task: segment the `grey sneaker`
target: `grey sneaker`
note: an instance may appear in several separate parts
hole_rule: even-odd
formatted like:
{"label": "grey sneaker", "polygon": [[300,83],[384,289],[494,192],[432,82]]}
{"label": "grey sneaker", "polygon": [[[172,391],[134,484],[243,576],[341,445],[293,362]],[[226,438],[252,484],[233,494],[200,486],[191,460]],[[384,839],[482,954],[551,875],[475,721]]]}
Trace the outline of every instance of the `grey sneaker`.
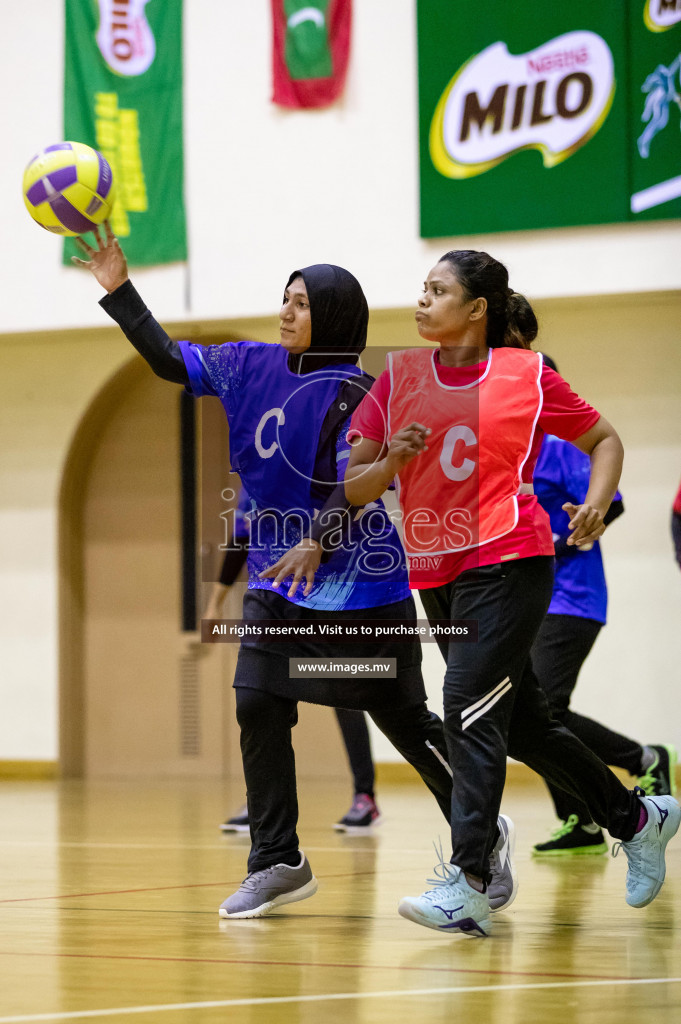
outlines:
{"label": "grey sneaker", "polygon": [[675,799],[669,794],[651,798],[643,796],[639,790],[638,795],[648,814],[648,820],[641,831],[635,834],[631,840],[615,843],[612,850],[612,857],[616,856],[622,848],[628,860],[628,868],[626,880],[626,902],[632,907],[643,907],[652,902],[661,889],[666,874],[665,859],[665,848],[668,842],[677,832],[681,819],[681,809]]}
{"label": "grey sneaker", "polygon": [[249,918],[265,916],[280,906],[305,899],[315,894],[319,884],[312,873],[307,857],[301,852],[301,863],[296,867],[279,864],[252,873],[247,876],[236,891],[223,902],[219,910],[219,917],[224,918]]}
{"label": "grey sneaker", "polygon": [[487,889],[490,911],[495,912],[506,909],[513,903],[518,891],[518,879],[513,860],[515,844],[515,829],[512,821],[507,815],[499,815],[498,821],[499,837],[490,857],[490,869],[492,877]]}

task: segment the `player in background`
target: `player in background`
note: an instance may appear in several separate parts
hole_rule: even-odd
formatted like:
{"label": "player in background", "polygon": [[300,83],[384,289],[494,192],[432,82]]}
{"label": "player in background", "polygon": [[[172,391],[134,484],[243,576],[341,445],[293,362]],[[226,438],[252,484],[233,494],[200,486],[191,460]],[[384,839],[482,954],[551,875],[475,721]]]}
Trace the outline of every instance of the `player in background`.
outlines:
{"label": "player in background", "polygon": [[[368,834],[379,821],[381,816],[375,798],[375,771],[368,725],[363,711],[334,708],[343,740],[353,780],[354,794],[350,809],[333,825],[337,831],[358,834]],[[241,487],[237,498],[232,535],[224,557],[219,579],[213,584],[203,619],[218,620],[223,618],[224,603],[231,587],[237,579],[247,560],[249,537],[249,512],[251,508],[251,501],[245,489]],[[234,815],[226,819],[220,826],[224,833],[244,833],[249,831],[248,807],[245,803]]]}
{"label": "player in background", "polygon": [[[649,797],[675,793],[676,750],[670,745],[642,745],[571,709],[570,702],[582,666],[606,621],[607,591],[600,541],[585,546],[568,545],[570,513],[564,507],[567,501],[575,508],[584,502],[589,485],[590,463],[588,456],[566,441],[547,433],[544,438],[533,475],[534,489],[539,503],[549,516],[556,558],[554,586],[548,611],[531,649],[532,666],[540,684],[548,698],[552,713],[607,764],[621,768],[637,779],[637,784]],[[584,802],[547,782],[560,824],[549,840],[534,847],[534,856],[606,853],[607,845],[601,828],[593,822]],[[602,521],[606,527],[625,510],[618,490]],[[544,364],[557,371],[554,361],[544,354]]]}
{"label": "player in background", "polygon": [[676,560],[681,569],[681,485],[680,485],[673,504],[672,513],[671,528]]}
{"label": "player in background", "polygon": [[656,898],[665,876],[664,848],[679,826],[681,810],[672,796],[652,797],[625,789],[613,773],[549,712],[548,702],[532,671],[529,651],[550,603],[553,584],[553,545],[549,521],[532,491],[532,474],[544,431],[571,441],[591,457],[591,479],[584,502],[570,510],[569,545],[593,544],[604,531],[603,520],[617,489],[623,450],[615,430],[529,348],[539,329],[528,300],[509,289],[507,268],[484,252],[455,251],[446,253],[428,275],[415,315],[421,337],[438,345],[389,355],[387,368],[353,416],[350,434],[353,446],[346,475],[346,496],[354,505],[377,499],[397,474],[406,550],[410,561],[410,583],[418,589],[429,619],[477,620],[478,644],[448,643],[444,688],[445,732],[453,776],[451,856],[437,865],[433,889],[399,903],[401,915],[443,934],[485,935],[488,931],[488,859],[510,754],[585,802],[594,821],[608,828],[628,857],[627,903],[641,908]]}

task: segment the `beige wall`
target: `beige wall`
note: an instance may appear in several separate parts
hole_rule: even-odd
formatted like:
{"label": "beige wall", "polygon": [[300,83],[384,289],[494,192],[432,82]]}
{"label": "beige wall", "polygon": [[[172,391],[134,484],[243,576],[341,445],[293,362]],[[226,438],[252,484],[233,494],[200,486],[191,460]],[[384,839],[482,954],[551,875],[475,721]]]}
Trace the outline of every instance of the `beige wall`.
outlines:
{"label": "beige wall", "polygon": [[[135,354],[121,332],[115,327],[105,329],[44,332],[0,335],[0,378],[4,390],[0,404],[0,707],[0,761],[23,760],[54,760],[58,755],[58,503],[63,471],[72,441],[83,415],[107,382]],[[189,334],[188,325],[171,325],[178,337]],[[246,334],[252,334],[261,324],[241,324]],[[201,337],[201,328],[194,329],[193,337]]]}
{"label": "beige wall", "polygon": [[[668,521],[671,502],[681,475],[681,358],[679,354],[681,295],[677,293],[537,302],[543,329],[540,341],[578,391],[600,408],[621,431],[627,451],[622,487],[627,511],[603,542],[611,594],[610,622],[585,666],[576,705],[647,741],[670,740],[681,746],[681,727],[675,714],[678,667],[681,662],[681,575],[673,561]],[[0,760],[51,759],[57,757],[57,505],[60,480],[70,443],[81,417],[107,379],[130,359],[130,346],[116,330],[0,337],[0,366],[4,394],[0,409],[0,610],[2,669],[0,676]],[[371,318],[371,344],[389,345],[413,342],[411,311],[377,312]],[[240,336],[273,337],[271,319],[175,327],[177,335],[209,338],[214,331]],[[434,648],[427,649],[427,674],[434,707],[438,704],[442,670]],[[379,760],[393,759],[393,752],[377,738],[376,753]]]}
{"label": "beige wall", "polygon": [[626,452],[621,488],[627,513],[613,525],[602,543],[610,597],[608,623],[583,669],[574,706],[645,742],[673,741],[681,748],[681,721],[675,711],[681,652],[681,573],[673,558],[670,530],[671,503],[681,480],[681,295],[673,293],[655,296],[622,296],[605,300],[595,298],[578,303],[564,301],[538,305],[543,314],[544,345],[576,390],[594,403],[621,433]]}
{"label": "beige wall", "polygon": [[113,331],[105,335],[58,333],[0,338],[0,378],[4,384],[0,408],[0,646],[2,662],[0,677],[0,759],[54,759],[57,754],[57,503],[63,464],[77,422],[97,391],[117,367],[129,358],[129,345]]}

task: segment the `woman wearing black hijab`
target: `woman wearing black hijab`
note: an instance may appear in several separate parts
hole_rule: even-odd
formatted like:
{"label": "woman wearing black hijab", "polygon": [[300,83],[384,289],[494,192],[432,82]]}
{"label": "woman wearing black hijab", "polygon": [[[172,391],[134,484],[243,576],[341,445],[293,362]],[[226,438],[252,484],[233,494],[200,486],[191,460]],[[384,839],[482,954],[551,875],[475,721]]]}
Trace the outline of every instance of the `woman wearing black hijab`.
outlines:
{"label": "woman wearing black hijab", "polygon": [[[205,347],[186,342],[173,342],[151,314],[129,280],[124,256],[108,225],[105,233],[97,233],[95,249],[78,239],[87,260],[73,260],[90,270],[108,293],[100,302],[159,377],[184,385],[195,395],[218,395],[229,419],[231,463],[252,498],[248,588],[242,616],[252,630],[242,641],[234,681],[252,841],[246,880],[220,907],[221,917],[256,917],[313,894],[318,886],[296,836],[298,810],[291,730],[297,721],[297,701],[366,710],[403,756],[418,770],[448,820],[452,786],[440,719],[426,709],[419,640],[330,644],[307,634],[371,619],[415,625],[416,615],[400,541],[380,501],[361,511],[350,507],[344,496],[343,478],[349,450],[346,434],[350,416],[373,382],[355,365],[366,342],[368,307],[358,281],[345,269],[322,263],[293,272],[287,284],[280,314],[281,345],[246,341]],[[396,658],[396,679],[289,677],[289,658],[314,659],[331,655],[345,659]],[[506,905],[514,896],[509,859],[500,865]],[[295,641],[265,641],[259,633],[266,624],[280,635],[296,632]]]}

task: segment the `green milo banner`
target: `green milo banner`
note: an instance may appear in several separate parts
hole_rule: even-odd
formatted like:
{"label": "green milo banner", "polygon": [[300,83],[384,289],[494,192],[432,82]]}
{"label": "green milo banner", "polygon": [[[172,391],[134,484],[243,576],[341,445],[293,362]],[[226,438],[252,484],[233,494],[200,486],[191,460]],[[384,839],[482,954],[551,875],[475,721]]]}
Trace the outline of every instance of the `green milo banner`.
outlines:
{"label": "green milo banner", "polygon": [[[571,0],[570,4],[510,3],[506,0],[418,0],[421,233],[423,237],[594,224],[679,216],[680,133],[679,40],[681,33],[681,0]],[[653,136],[647,157],[639,139]]]}
{"label": "green milo banner", "polygon": [[[182,46],[182,0],[65,0],[64,138],[85,143],[101,151],[112,167],[117,193],[111,220],[114,231],[122,240],[128,262],[135,266],[186,260],[186,234],[183,189]],[[66,264],[77,251],[73,239],[65,239],[63,259]]]}
{"label": "green milo banner", "polygon": [[630,208],[632,220],[681,217],[681,0],[629,0],[631,7],[630,27],[629,105],[633,116],[630,150],[632,158],[630,188]]}

